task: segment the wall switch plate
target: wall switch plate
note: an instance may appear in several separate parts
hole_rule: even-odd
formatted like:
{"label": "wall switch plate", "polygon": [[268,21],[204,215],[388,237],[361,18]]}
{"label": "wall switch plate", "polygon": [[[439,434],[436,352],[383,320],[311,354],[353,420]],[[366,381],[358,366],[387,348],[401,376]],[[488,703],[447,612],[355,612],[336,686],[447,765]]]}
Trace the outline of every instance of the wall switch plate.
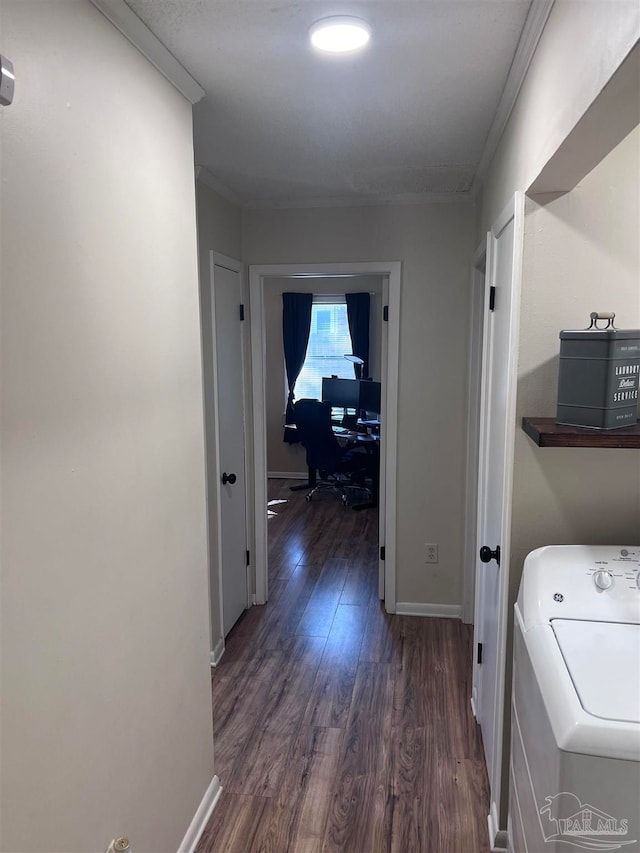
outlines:
{"label": "wall switch plate", "polygon": [[424,563],[438,563],[438,544],[430,543],[425,543],[424,548]]}

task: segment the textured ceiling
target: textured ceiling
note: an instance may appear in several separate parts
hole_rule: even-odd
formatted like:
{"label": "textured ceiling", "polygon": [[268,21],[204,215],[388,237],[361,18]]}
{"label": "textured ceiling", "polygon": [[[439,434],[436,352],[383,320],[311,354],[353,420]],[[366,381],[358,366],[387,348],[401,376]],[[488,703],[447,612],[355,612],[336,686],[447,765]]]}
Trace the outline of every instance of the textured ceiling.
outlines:
{"label": "textured ceiling", "polygon": [[[207,96],[194,107],[195,160],[246,203],[411,197],[432,193],[461,193],[469,189],[506,80],[530,4],[527,0],[300,0],[126,0],[132,9],[202,86]],[[332,14],[350,14],[365,18],[374,30],[368,50],[352,56],[321,56],[308,45],[307,30],[314,21]]]}

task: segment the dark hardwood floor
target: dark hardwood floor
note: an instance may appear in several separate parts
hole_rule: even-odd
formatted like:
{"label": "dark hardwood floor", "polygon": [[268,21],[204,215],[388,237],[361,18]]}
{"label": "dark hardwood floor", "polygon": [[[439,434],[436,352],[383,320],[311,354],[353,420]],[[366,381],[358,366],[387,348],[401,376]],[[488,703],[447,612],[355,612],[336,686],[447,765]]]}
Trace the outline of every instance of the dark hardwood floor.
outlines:
{"label": "dark hardwood floor", "polygon": [[270,507],[277,515],[269,519],[270,603],[247,611],[228,635],[225,654],[212,676],[215,766],[224,790],[198,846],[197,853],[320,853],[337,850],[346,853],[488,853],[488,790],[480,734],[469,708],[472,629],[456,620],[387,615],[378,599],[377,510],[352,511],[330,494],[306,504],[304,492],[290,492],[290,481],[275,480],[269,483],[270,499],[287,501]]}

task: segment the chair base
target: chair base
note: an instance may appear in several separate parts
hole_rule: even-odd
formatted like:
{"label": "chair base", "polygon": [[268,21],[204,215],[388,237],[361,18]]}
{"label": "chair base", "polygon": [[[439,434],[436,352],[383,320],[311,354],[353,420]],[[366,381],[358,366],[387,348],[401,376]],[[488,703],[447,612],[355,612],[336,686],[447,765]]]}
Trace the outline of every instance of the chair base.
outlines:
{"label": "chair base", "polygon": [[306,501],[309,503],[314,495],[322,491],[330,490],[340,495],[341,500],[344,505],[346,505],[348,500],[344,487],[333,483],[318,483],[306,496]]}
{"label": "chair base", "polygon": [[315,494],[320,492],[329,490],[334,492],[339,495],[344,506],[348,506],[348,496],[347,491],[351,489],[366,493],[372,499],[372,492],[368,487],[348,482],[343,482],[336,480],[325,480],[317,483],[315,487],[306,495],[306,501],[310,502]]}

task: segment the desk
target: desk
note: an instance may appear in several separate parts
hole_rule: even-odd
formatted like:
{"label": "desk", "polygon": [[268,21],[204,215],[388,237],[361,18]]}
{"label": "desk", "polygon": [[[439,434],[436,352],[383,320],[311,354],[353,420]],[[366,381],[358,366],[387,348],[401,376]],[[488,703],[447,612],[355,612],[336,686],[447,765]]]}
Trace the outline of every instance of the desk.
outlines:
{"label": "desk", "polygon": [[351,443],[368,445],[373,444],[379,444],[380,439],[379,435],[365,434],[339,427],[334,427],[333,430],[335,436],[341,446],[345,446]]}

